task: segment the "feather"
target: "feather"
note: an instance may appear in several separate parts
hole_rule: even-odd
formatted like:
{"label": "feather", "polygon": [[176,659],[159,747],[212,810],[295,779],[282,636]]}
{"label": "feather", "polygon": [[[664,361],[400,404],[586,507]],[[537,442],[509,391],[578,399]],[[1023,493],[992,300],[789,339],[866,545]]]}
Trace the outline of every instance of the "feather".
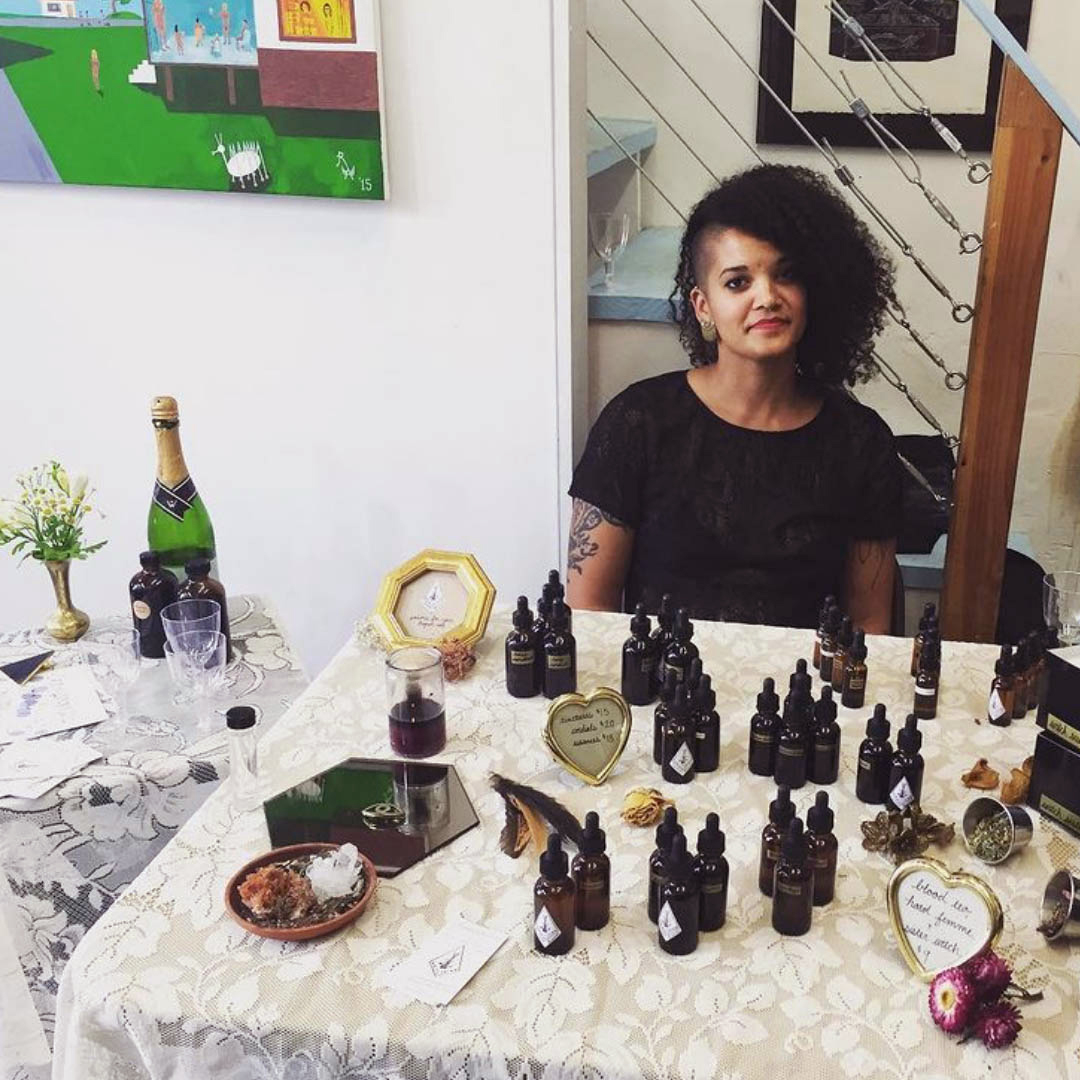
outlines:
{"label": "feather", "polygon": [[521,815],[525,825],[526,841],[522,846],[523,849],[530,841],[538,852],[545,850],[549,831],[545,821],[529,804],[520,802],[515,796],[509,796],[508,801],[512,801]]}
{"label": "feather", "polygon": [[529,834],[522,815],[512,800],[504,798],[505,816],[505,822],[499,838],[500,849],[507,855],[513,858],[518,857],[527,845],[529,838]]}
{"label": "feather", "polygon": [[[507,804],[516,803],[515,813],[523,815],[528,809],[546,822],[566,840],[579,847],[583,828],[577,818],[554,798],[536,789],[493,773],[490,778],[492,788],[502,796]],[[508,808],[507,815],[507,825],[504,830],[509,826],[510,812]],[[546,840],[540,844],[541,849],[546,845]]]}

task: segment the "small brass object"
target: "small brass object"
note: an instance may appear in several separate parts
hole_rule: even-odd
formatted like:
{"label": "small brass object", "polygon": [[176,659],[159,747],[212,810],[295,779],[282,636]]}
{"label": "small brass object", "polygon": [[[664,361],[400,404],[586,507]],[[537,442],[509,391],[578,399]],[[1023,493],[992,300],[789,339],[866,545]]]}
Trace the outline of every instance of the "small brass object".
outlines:
{"label": "small brass object", "polygon": [[622,695],[609,687],[600,687],[588,694],[570,693],[557,698],[548,706],[547,721],[543,734],[544,741],[557,761],[572,774],[592,785],[602,784],[615,767],[628,741],[632,722],[631,710]]}

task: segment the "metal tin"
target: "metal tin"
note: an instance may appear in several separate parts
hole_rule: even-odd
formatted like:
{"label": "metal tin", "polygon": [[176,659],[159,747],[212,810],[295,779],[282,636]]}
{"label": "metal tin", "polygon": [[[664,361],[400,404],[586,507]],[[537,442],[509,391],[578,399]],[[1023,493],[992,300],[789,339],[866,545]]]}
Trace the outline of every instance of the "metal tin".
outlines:
{"label": "metal tin", "polygon": [[[969,851],[983,862],[990,865],[1001,863],[1016,851],[1028,844],[1033,834],[1033,821],[1026,809],[1019,805],[1006,804],[995,798],[986,795],[975,799],[970,803],[965,811],[962,822],[963,834]],[[988,817],[1004,813],[1007,818],[1010,837],[1007,849],[999,859],[983,859],[972,848],[971,842],[973,833],[979,822]]]}
{"label": "metal tin", "polygon": [[1045,889],[1041,907],[1039,930],[1043,933],[1047,940],[1080,938],[1080,878],[1067,870],[1059,870],[1052,875]]}

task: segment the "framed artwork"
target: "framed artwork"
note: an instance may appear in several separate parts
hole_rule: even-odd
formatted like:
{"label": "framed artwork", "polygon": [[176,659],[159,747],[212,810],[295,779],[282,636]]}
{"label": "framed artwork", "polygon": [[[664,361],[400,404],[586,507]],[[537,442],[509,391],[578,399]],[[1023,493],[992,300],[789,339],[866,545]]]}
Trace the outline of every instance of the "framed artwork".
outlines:
{"label": "framed artwork", "polygon": [[[988,151],[992,146],[1003,59],[988,35],[959,0],[840,0],[845,11],[861,23],[869,36],[969,151]],[[772,0],[778,10],[840,84],[845,74],[855,92],[909,148],[944,149],[944,145],[925,118],[906,110],[884,82],[875,65],[820,0]],[[816,137],[827,139],[834,147],[878,146],[876,142],[770,9],[763,4],[759,70],[768,83]],[[763,144],[806,145],[804,136],[764,88],[759,88],[756,141]],[[1032,0],[996,0],[995,11],[1019,42],[1026,48]]]}
{"label": "framed artwork", "polygon": [[383,580],[377,599],[373,619],[380,633],[390,646],[435,645],[444,640],[455,638],[470,646],[476,644],[484,635],[495,597],[495,589],[475,558],[469,554],[431,549],[426,549],[389,573]]}
{"label": "framed artwork", "polygon": [[0,169],[0,181],[115,185],[378,200],[387,198],[378,0],[3,0],[0,7]]}

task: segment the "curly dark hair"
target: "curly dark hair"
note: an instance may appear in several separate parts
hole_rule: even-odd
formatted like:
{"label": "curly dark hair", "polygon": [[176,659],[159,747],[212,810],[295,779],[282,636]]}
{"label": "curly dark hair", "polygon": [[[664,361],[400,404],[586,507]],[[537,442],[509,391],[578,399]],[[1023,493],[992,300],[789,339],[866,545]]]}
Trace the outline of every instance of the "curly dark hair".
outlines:
{"label": "curly dark hair", "polygon": [[771,244],[792,261],[794,275],[806,289],[808,324],[798,347],[797,368],[803,376],[830,387],[867,381],[876,371],[871,356],[875,335],[881,331],[887,305],[895,299],[893,264],[863,222],[824,175],[806,167],[765,164],[727,177],[694,207],[683,235],[674,287],[669,298],[682,343],[695,367],[716,362],[716,346],[705,343],[690,299],[703,235],[710,228],[734,228]]}

